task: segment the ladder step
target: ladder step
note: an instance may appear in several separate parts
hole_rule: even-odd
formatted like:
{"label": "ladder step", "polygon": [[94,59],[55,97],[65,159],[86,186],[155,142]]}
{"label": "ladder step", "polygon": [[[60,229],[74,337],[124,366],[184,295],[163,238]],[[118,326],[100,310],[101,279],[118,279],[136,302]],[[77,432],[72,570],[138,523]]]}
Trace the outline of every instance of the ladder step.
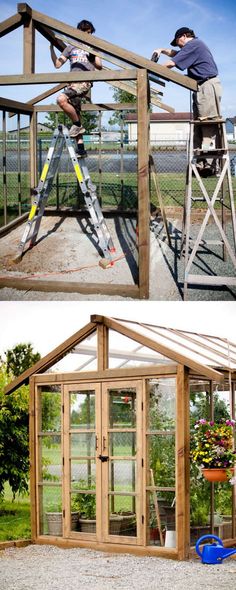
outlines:
{"label": "ladder step", "polygon": [[226,122],[226,120],[219,117],[213,119],[196,120],[192,120],[191,119],[190,124],[195,125],[204,125],[225,124]]}

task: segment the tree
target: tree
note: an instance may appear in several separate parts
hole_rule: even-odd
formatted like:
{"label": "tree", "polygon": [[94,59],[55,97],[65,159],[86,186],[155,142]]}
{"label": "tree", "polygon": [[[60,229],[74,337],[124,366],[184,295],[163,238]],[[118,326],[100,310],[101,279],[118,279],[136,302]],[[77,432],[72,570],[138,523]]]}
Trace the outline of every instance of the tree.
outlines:
{"label": "tree", "polygon": [[[46,124],[48,128],[54,130],[58,124],[62,124],[71,127],[72,123],[71,119],[62,112],[54,113],[56,112],[49,112],[46,116]],[[97,129],[97,112],[81,111],[81,120],[83,125],[86,130],[86,133],[89,134],[93,132],[93,131]]]}
{"label": "tree", "polygon": [[8,481],[13,493],[13,499],[18,491],[21,494],[28,490],[29,468],[29,421],[28,417],[29,409],[29,390],[28,386],[22,386],[11,394],[7,395],[4,392],[5,387],[13,378],[18,376],[41,358],[38,352],[34,353],[31,343],[26,344],[22,343],[6,351],[6,361],[0,360],[0,495],[3,496],[4,492],[4,484]]}
{"label": "tree", "polygon": [[4,388],[11,379],[7,372],[6,363],[2,363],[0,367],[0,496],[3,496],[4,490],[4,484],[8,481],[13,493],[13,499],[18,491],[21,494],[28,490],[29,464],[28,424],[28,408],[29,396],[28,387],[24,386],[20,387],[17,391],[9,395],[4,395]]}
{"label": "tree", "polygon": [[8,375],[12,374],[15,378],[21,374],[31,366],[34,364],[41,358],[39,353],[34,353],[32,345],[29,343],[23,344],[25,343],[20,343],[13,348],[3,352],[6,354],[6,369]]}
{"label": "tree", "polygon": [[[133,95],[126,91],[117,88],[113,88],[113,98],[116,103],[132,103],[132,104],[136,103],[137,99],[137,97]],[[122,113],[118,111],[115,111],[111,118],[108,121],[110,125],[114,125],[118,124],[120,126],[121,121]],[[134,112],[131,110],[126,110],[126,113],[130,112]]]}

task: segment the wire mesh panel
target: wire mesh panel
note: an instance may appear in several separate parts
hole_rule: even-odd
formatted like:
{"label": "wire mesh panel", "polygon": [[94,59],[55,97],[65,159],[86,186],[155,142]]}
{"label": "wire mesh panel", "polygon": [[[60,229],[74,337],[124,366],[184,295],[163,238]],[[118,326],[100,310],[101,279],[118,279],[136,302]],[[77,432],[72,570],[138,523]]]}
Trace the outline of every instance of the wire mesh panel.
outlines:
{"label": "wire mesh panel", "polygon": [[[29,210],[30,202],[30,186],[29,163],[29,127],[23,127],[22,115],[18,115],[13,119],[16,126],[12,129],[12,123],[8,116],[8,112],[2,110],[2,130],[0,133],[0,227],[4,226]],[[24,114],[24,121],[26,116]]]}

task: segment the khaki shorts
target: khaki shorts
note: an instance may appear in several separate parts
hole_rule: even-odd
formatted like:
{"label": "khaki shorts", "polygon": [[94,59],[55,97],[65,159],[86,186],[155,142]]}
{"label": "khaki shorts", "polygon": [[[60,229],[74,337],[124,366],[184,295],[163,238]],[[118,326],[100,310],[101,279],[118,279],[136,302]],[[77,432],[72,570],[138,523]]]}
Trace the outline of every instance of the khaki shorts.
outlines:
{"label": "khaki shorts", "polygon": [[65,86],[64,92],[68,97],[72,96],[72,90],[73,92],[73,96],[75,96],[74,93],[82,98],[82,97],[86,95],[91,88],[92,87],[92,83],[90,82],[81,82],[79,83],[73,83],[66,87]]}
{"label": "khaki shorts", "polygon": [[198,91],[193,93],[193,111],[194,119],[196,118],[205,119],[220,116],[220,112],[219,107],[221,99],[222,94],[222,90],[220,81],[218,77],[214,77],[206,81],[198,86]]}

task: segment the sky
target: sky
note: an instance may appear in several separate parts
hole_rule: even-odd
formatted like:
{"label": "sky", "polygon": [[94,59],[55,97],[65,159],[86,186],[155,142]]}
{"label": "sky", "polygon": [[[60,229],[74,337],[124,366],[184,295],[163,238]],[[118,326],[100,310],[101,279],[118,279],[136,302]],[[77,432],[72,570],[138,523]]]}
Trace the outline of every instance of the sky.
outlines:
{"label": "sky", "polygon": [[33,346],[34,351],[40,352],[42,357],[89,322],[91,315],[96,314],[122,319],[127,319],[166,327],[192,331],[199,333],[227,338],[236,344],[236,302],[167,302],[139,301],[130,302],[114,301],[69,301],[44,301],[40,302],[32,301],[23,302],[19,301],[14,302],[0,302],[0,357],[5,358],[4,353],[7,349],[12,348],[17,344],[30,342]]}
{"label": "sky", "polygon": [[[183,26],[187,26],[194,30],[196,35],[208,45],[212,52],[218,66],[223,88],[222,113],[225,116],[236,116],[236,59],[235,38],[236,0],[172,0],[171,3],[164,0],[146,0],[144,5],[137,0],[109,0],[97,1],[82,0],[77,3],[73,0],[59,3],[55,0],[33,0],[28,3],[33,9],[72,26],[77,26],[78,21],[84,18],[92,21],[96,29],[96,36],[147,58],[151,56],[154,49],[158,47],[168,47],[177,29]],[[22,73],[22,54],[21,50],[22,36],[22,28],[0,39],[0,73],[5,74],[11,74]],[[190,103],[190,95],[189,91],[167,81],[164,91],[163,102],[175,108],[176,111],[189,111]],[[46,90],[46,86],[2,87],[1,95],[7,98],[16,98],[23,101],[29,99]],[[36,72],[46,72],[55,71],[49,55],[49,44],[42,36],[37,35],[37,54]],[[93,89],[92,98],[93,102],[111,102],[113,97],[111,87],[106,84],[96,83]],[[11,0],[0,1],[1,15],[2,21],[17,13],[17,3]],[[163,64],[167,57],[161,56],[159,64]],[[10,120],[13,129],[15,124],[15,117]]]}

